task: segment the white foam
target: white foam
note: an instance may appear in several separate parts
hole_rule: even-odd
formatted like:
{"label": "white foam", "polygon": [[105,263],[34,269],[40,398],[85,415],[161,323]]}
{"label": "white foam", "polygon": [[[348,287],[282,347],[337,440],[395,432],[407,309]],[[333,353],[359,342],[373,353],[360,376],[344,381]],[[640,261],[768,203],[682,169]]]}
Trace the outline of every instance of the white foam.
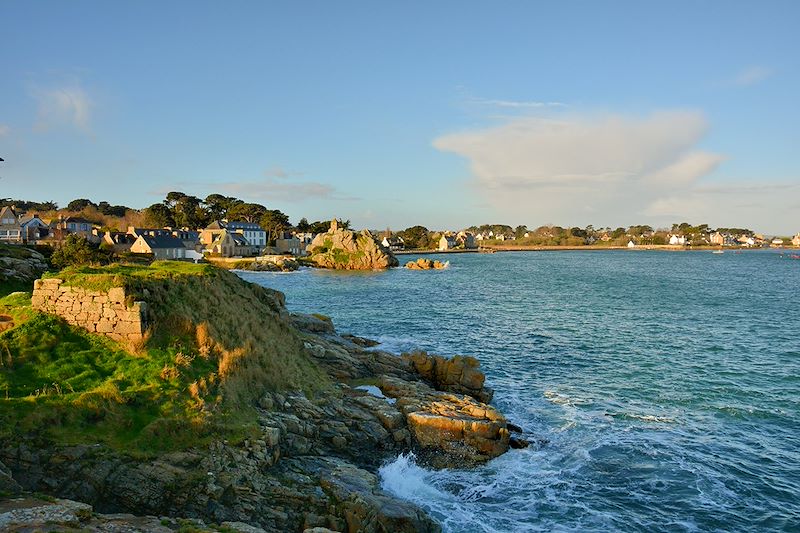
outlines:
{"label": "white foam", "polygon": [[454,501],[454,496],[438,489],[429,482],[432,473],[417,465],[415,455],[411,452],[407,454],[401,454],[393,461],[382,466],[379,470],[381,481],[381,488],[401,498],[417,503],[425,503],[429,505],[434,501]]}

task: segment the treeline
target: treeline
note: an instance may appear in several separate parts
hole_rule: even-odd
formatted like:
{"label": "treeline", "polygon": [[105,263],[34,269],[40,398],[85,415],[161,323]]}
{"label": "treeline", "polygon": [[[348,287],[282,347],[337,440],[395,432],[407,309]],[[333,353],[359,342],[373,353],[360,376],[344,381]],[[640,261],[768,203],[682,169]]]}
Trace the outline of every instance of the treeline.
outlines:
{"label": "treeline", "polygon": [[[638,244],[654,245],[668,244],[671,234],[685,236],[687,241],[702,244],[708,243],[710,236],[717,231],[737,236],[744,235],[750,237],[755,235],[755,231],[745,228],[719,228],[713,229],[707,224],[694,225],[685,222],[673,224],[670,228],[654,228],[649,225],[636,225],[625,227],[605,227],[595,228],[592,224],[585,227],[563,227],[552,225],[543,225],[531,230],[525,225],[513,226],[501,224],[488,224],[471,226],[463,230],[484,237],[483,241],[491,243],[513,239],[516,245],[545,246],[572,246],[593,245],[622,246],[631,240]],[[417,225],[395,232],[389,229],[383,234],[402,237],[407,248],[432,249],[437,247],[442,232],[432,231],[425,227]]]}

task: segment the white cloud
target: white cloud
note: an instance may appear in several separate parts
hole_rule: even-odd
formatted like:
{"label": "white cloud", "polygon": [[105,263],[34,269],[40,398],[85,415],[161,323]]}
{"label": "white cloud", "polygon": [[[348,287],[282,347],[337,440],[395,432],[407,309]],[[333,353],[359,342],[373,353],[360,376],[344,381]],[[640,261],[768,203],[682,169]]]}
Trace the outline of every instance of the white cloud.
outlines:
{"label": "white cloud", "polygon": [[753,85],[765,80],[773,74],[773,70],[770,68],[762,66],[752,66],[742,70],[736,75],[732,81],[734,85],[745,86]]}
{"label": "white cloud", "polygon": [[619,115],[573,116],[557,120],[529,117],[517,117],[497,126],[445,135],[432,141],[436,149],[457,154],[468,160],[474,179],[471,184],[481,199],[489,203],[498,221],[539,225],[546,221],[564,225],[627,225],[645,223],[657,226],[685,220],[721,225],[751,225],[767,231],[771,228],[791,229],[789,198],[796,198],[800,183],[721,183],[717,177],[713,186],[704,182],[726,158],[722,155],[704,150],[699,145],[709,126],[704,114],[696,111],[664,111],[641,117]]}
{"label": "white cloud", "polygon": [[35,128],[41,132],[60,127],[71,127],[88,134],[91,130],[90,126],[91,112],[93,105],[92,101],[88,94],[78,85],[44,89],[39,88],[33,90],[33,94],[38,102],[37,117]]}
{"label": "white cloud", "polygon": [[4,124],[0,124],[0,137],[8,136],[11,130],[9,126]]}

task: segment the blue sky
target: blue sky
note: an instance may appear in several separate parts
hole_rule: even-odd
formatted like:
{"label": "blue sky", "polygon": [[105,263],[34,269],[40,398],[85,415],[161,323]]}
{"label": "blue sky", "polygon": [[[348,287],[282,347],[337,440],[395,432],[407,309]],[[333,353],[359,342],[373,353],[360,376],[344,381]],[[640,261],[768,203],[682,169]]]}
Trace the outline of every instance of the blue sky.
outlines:
{"label": "blue sky", "polygon": [[436,229],[483,223],[585,225],[669,224],[682,221],[752,227],[771,234],[800,231],[800,107],[796,101],[800,90],[800,2],[326,2],[58,2],[6,0],[0,4],[0,158],[0,196],[66,202],[79,196],[144,208],[174,189],[201,196],[218,191],[281,209],[295,219],[351,218],[357,226],[401,228],[419,223]]}

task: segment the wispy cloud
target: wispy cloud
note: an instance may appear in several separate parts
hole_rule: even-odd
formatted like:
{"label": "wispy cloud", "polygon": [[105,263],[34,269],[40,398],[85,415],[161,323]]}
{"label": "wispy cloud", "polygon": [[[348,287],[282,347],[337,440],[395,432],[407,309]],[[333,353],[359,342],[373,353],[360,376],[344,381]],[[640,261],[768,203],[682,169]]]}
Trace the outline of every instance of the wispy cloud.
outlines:
{"label": "wispy cloud", "polygon": [[273,166],[264,171],[264,176],[268,178],[278,178],[285,179],[291,177],[300,177],[306,174],[303,172],[291,172],[286,170],[280,166]]}
{"label": "wispy cloud", "polygon": [[4,137],[8,135],[9,135],[11,130],[9,126],[4,124],[0,124],[0,137]]}
{"label": "wispy cloud", "polygon": [[748,86],[757,84],[769,78],[773,73],[773,69],[763,66],[751,66],[740,71],[732,80],[732,84],[740,86]]}
{"label": "wispy cloud", "polygon": [[38,131],[46,131],[56,128],[64,127],[73,128],[83,133],[91,134],[91,114],[93,103],[90,97],[83,88],[76,84],[67,86],[44,88],[33,88],[32,93],[38,103],[37,110],[37,117],[34,129]]}
{"label": "wispy cloud", "polygon": [[535,109],[561,107],[568,107],[566,103],[551,101],[522,101],[495,99],[471,98],[471,102],[477,104],[505,108],[528,109]]}

